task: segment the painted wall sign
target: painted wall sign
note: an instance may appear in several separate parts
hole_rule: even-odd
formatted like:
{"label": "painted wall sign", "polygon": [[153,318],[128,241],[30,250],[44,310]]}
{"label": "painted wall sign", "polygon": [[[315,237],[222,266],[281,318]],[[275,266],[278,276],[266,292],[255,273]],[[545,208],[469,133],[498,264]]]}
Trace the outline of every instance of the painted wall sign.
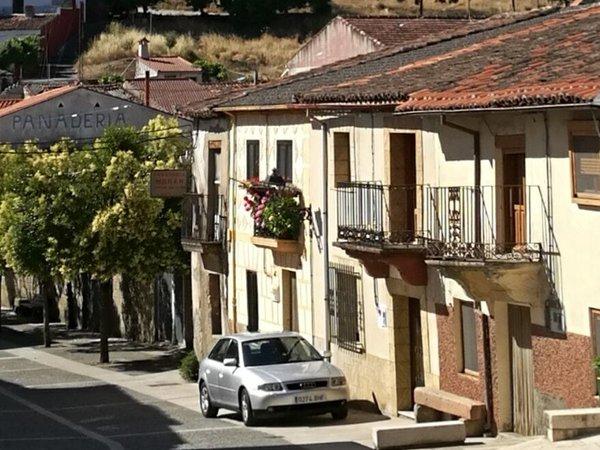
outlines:
{"label": "painted wall sign", "polygon": [[117,125],[124,125],[127,123],[125,119],[125,114],[121,112],[112,114],[107,112],[100,112],[96,113],[83,113],[68,115],[60,114],[56,116],[39,114],[37,115],[28,114],[22,115],[14,115],[12,118],[12,128],[14,131],[41,130],[58,130],[67,132],[82,128],[91,129]]}
{"label": "painted wall sign", "polygon": [[183,197],[187,191],[188,172],[185,170],[155,170],[151,172],[150,189],[151,196],[163,198],[178,197]]}

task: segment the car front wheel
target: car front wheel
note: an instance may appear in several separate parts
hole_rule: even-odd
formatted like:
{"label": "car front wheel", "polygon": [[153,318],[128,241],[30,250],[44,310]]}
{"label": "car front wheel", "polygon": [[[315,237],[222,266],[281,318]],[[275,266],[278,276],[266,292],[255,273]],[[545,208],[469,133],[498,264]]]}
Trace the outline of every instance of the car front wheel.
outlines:
{"label": "car front wheel", "polygon": [[215,418],[218,413],[218,408],[214,407],[211,402],[210,397],[207,386],[204,382],[201,382],[199,391],[200,401],[200,408],[203,416],[207,418]]}
{"label": "car front wheel", "polygon": [[348,414],[348,408],[346,404],[343,405],[338,407],[332,411],[331,410],[331,414],[334,420],[342,420],[347,418]]}
{"label": "car front wheel", "polygon": [[240,410],[244,424],[247,426],[252,426],[256,425],[257,421],[254,413],[252,409],[250,397],[246,389],[242,389],[240,396]]}

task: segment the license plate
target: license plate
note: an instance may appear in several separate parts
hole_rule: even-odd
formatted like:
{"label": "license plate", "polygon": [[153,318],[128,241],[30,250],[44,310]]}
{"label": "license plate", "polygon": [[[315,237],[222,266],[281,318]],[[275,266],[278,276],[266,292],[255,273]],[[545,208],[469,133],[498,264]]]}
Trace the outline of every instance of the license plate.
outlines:
{"label": "license plate", "polygon": [[325,395],[323,394],[319,394],[317,395],[306,395],[296,396],[295,399],[295,403],[299,404],[308,403],[320,402],[325,401]]}

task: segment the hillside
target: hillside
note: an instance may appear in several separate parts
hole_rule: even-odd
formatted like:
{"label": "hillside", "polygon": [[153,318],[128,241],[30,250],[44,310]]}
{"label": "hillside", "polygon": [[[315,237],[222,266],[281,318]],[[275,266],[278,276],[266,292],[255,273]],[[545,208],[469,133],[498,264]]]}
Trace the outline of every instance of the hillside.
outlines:
{"label": "hillside", "polygon": [[[110,74],[119,74],[126,77],[131,76],[133,67],[131,63],[136,53],[137,41],[146,35],[150,40],[150,50],[152,55],[180,55],[193,61],[198,58],[222,64],[230,73],[230,78],[234,79],[257,70],[261,79],[268,80],[279,77],[286,63],[306,39],[319,30],[334,15],[403,15],[414,16],[418,14],[418,7],[413,0],[333,0],[331,15],[316,16],[307,12],[298,12],[279,16],[267,29],[248,35],[248,31],[241,33],[231,22],[228,17],[220,15],[193,17],[153,16],[152,25],[146,16],[138,15],[129,23],[114,23],[92,41],[83,58],[83,79],[94,79]],[[513,1],[517,10],[527,10],[546,5],[552,0],[470,0],[472,15],[485,16],[512,10]],[[424,10],[426,16],[466,16],[466,0],[425,0]],[[163,0],[162,6],[177,9],[185,8],[185,0]],[[151,25],[153,32],[149,33]]]}

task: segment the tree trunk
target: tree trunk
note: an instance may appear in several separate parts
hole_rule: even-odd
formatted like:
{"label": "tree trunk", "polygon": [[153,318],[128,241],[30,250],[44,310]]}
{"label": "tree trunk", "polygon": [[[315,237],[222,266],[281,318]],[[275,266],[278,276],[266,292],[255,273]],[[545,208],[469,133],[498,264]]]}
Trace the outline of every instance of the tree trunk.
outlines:
{"label": "tree trunk", "polygon": [[43,298],[43,340],[45,348],[51,346],[50,316],[50,299],[48,285],[52,283],[48,280],[44,280],[41,284],[41,294]]}
{"label": "tree trunk", "polygon": [[11,268],[6,268],[5,273],[5,280],[8,300],[9,306],[14,309],[15,305],[15,300],[17,295],[15,273]]}
{"label": "tree trunk", "polygon": [[112,291],[110,282],[101,282],[100,289],[101,293],[100,324],[100,363],[109,363],[109,347],[108,343],[109,333],[109,322],[110,320],[109,313],[112,301]]}
{"label": "tree trunk", "polygon": [[71,281],[69,281],[66,286],[67,306],[67,329],[77,329],[78,323],[78,310],[77,301],[74,294],[73,290],[73,286]]}

